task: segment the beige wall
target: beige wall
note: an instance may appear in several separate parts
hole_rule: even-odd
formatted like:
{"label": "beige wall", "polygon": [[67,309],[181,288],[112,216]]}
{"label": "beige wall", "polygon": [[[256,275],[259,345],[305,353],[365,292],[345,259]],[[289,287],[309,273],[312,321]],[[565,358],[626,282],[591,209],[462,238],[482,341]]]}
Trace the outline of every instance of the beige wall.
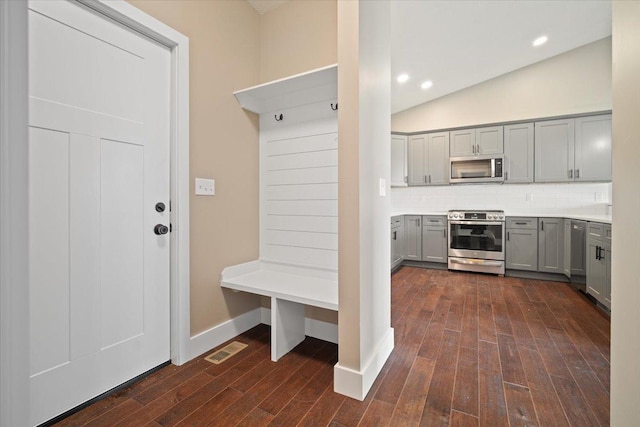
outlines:
{"label": "beige wall", "polygon": [[[256,259],[258,255],[258,123],[256,115],[243,111],[233,96],[233,92],[259,83],[260,55],[260,16],[246,1],[166,1],[130,0],[130,3],[189,37],[190,41],[190,183],[191,329],[192,336],[258,306],[258,298],[247,294],[236,294],[220,289],[219,279],[222,269],[226,266]],[[216,195],[212,197],[193,196],[195,177],[212,178],[216,179]]]}
{"label": "beige wall", "polygon": [[613,5],[613,208],[612,268],[611,407],[611,426],[637,425],[640,415],[640,312],[640,277],[637,266],[640,253],[640,228],[637,223],[640,210],[640,169],[637,164],[640,157],[640,36],[640,2],[615,1]]}
{"label": "beige wall", "polygon": [[607,110],[611,109],[611,38],[606,38],[468,88],[396,114],[392,116],[392,131],[411,132],[480,124]]}
{"label": "beige wall", "polygon": [[260,72],[261,83],[285,77],[336,63],[337,59],[337,5],[336,0],[295,0],[287,3],[263,15],[261,19]]}

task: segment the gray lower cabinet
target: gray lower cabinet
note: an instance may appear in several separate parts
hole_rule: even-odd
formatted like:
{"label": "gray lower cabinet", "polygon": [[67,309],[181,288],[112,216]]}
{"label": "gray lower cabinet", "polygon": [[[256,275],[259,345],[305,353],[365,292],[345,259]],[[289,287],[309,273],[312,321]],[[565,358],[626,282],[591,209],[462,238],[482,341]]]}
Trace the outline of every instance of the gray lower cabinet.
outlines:
{"label": "gray lower cabinet", "polygon": [[393,269],[402,262],[405,256],[405,242],[404,217],[402,216],[391,217],[391,268]]}
{"label": "gray lower cabinet", "polygon": [[563,219],[564,237],[564,254],[563,273],[567,278],[571,278],[571,263],[572,259],[571,254],[572,247],[571,240],[572,236],[571,229],[572,224],[570,219]]}
{"label": "gray lower cabinet", "polygon": [[537,218],[527,217],[507,217],[506,236],[507,240],[505,248],[506,262],[506,269],[533,271],[537,271],[538,267],[538,223]]}
{"label": "gray lower cabinet", "polygon": [[422,260],[425,261],[440,263],[447,263],[447,249],[448,245],[446,221],[446,216],[423,216],[422,239]]}
{"label": "gray lower cabinet", "polygon": [[597,223],[589,223],[589,230],[594,231],[587,236],[587,258],[586,262],[587,272],[587,293],[593,296],[599,302],[609,309],[611,309],[611,242],[605,236],[608,232],[610,236],[610,225],[606,225]]}
{"label": "gray lower cabinet", "polygon": [[516,124],[504,126],[504,176],[506,184],[527,183],[532,183],[534,179],[534,127],[533,123]]}
{"label": "gray lower cabinet", "polygon": [[422,260],[422,229],[421,225],[422,221],[422,217],[420,216],[409,215],[405,217],[405,260],[420,261]]}
{"label": "gray lower cabinet", "polygon": [[552,273],[563,274],[564,266],[564,218],[539,218],[538,237],[538,271]]}

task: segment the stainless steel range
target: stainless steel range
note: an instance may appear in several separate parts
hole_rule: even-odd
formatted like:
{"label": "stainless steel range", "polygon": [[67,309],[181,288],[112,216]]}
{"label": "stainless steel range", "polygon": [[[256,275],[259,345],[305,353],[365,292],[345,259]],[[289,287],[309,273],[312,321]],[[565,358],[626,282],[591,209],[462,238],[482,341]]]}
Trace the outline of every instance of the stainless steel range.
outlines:
{"label": "stainless steel range", "polygon": [[458,270],[489,273],[504,275],[505,271],[505,220],[504,211],[481,211],[453,210],[448,213],[449,242],[448,251],[448,268],[452,270]]}

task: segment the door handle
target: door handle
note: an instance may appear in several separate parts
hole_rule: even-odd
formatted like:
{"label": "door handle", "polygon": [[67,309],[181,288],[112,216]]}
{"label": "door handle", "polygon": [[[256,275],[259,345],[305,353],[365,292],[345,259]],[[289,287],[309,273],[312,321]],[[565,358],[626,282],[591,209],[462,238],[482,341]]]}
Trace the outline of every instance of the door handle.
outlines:
{"label": "door handle", "polygon": [[162,224],[157,224],[154,228],[154,233],[157,235],[163,235],[168,233],[169,232],[169,228],[166,226]]}

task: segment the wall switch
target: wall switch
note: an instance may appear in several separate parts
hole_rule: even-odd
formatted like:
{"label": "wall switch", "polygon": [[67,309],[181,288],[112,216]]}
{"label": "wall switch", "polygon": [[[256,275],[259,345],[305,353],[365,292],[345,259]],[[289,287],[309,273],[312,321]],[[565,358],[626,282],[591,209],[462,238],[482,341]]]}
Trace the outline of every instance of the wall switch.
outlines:
{"label": "wall switch", "polygon": [[195,194],[198,195],[213,196],[215,193],[215,182],[213,179],[209,179],[195,178]]}
{"label": "wall switch", "polygon": [[386,180],[382,178],[379,181],[379,195],[385,197],[386,195]]}
{"label": "wall switch", "polygon": [[531,201],[533,197],[533,194],[531,193],[526,193],[525,196],[525,200],[527,201]]}

